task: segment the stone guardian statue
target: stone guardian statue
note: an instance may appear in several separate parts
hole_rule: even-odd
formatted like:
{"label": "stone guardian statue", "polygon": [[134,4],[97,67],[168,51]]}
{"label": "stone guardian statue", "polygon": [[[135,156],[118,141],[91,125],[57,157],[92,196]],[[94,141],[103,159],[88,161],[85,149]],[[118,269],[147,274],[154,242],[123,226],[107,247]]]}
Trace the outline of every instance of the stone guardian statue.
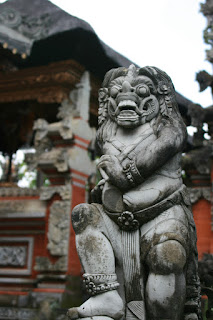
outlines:
{"label": "stone guardian statue", "polygon": [[181,179],[181,154],[186,138],[186,129],[177,106],[173,84],[168,75],[156,67],[137,68],[133,64],[128,68],[111,69],[106,75],[99,93],[99,128],[97,132],[97,143],[102,155],[98,165],[102,178],[92,192],[94,204],[81,204],[75,207],[72,213],[72,221],[76,236],[76,245],[84,271],[84,282],[91,297],[79,307],[68,309],[68,319],[103,319],[179,320],[200,319],[200,291],[197,265],[196,232],[186,188]]}

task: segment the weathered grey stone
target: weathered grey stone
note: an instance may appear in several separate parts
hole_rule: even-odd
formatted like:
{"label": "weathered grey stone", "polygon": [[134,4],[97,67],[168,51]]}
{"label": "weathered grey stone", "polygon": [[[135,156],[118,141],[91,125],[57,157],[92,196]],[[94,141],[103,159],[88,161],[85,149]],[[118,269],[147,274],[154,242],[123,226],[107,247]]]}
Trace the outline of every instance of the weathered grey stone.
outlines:
{"label": "weathered grey stone", "polygon": [[59,194],[61,196],[62,200],[70,200],[71,198],[71,186],[69,185],[65,185],[63,186],[59,186],[43,187],[41,188],[40,197],[41,200],[48,200],[55,194]]}
{"label": "weathered grey stone", "polygon": [[58,259],[54,264],[47,258],[49,257],[42,257],[38,256],[37,258],[36,256],[36,263],[34,269],[38,271],[58,271],[62,272],[63,271],[67,271],[67,256],[63,256]]}
{"label": "weathered grey stone", "polygon": [[12,200],[14,201],[8,200],[2,200],[0,203],[0,216],[4,216],[8,214],[12,214],[13,213],[17,215],[20,213],[27,214],[39,213],[45,215],[46,207],[45,208],[45,203],[39,200]]}
{"label": "weathered grey stone", "polygon": [[190,188],[189,190],[191,203],[193,204],[197,202],[200,198],[204,198],[206,200],[210,202],[211,200],[211,188],[207,187],[208,188]]}
{"label": "weathered grey stone", "polygon": [[12,188],[5,187],[1,187],[0,190],[0,196],[2,197],[6,197],[10,196],[14,197],[19,196],[38,196],[39,194],[39,190],[30,188],[26,188],[10,187]]}
{"label": "weathered grey stone", "polygon": [[48,234],[48,243],[47,247],[52,255],[64,256],[67,255],[68,249],[69,239],[70,209],[70,201],[55,201],[50,208],[50,213],[48,227],[49,225]]}
{"label": "weathered grey stone", "polygon": [[64,125],[61,133],[63,134],[67,135],[66,132],[69,134],[69,129],[73,128],[68,126],[66,125],[71,122],[69,121],[73,117],[80,117],[84,120],[87,121],[89,116],[89,108],[90,92],[91,88],[90,85],[89,72],[85,71],[81,78],[80,82],[76,85],[75,89],[74,89],[70,92],[69,99],[63,101],[62,105],[59,109],[59,112],[57,116],[60,120],[61,118]]}
{"label": "weathered grey stone", "polygon": [[98,165],[102,178],[93,191],[94,204],[82,204],[75,207],[72,213],[72,221],[76,236],[77,249],[85,272],[84,277],[86,289],[93,296],[79,307],[68,309],[68,319],[99,319],[103,316],[113,319],[132,319],[149,320],[166,319],[171,320],[200,319],[199,303],[200,299],[200,290],[197,266],[196,233],[190,205],[189,195],[182,181],[180,164],[181,154],[186,138],[186,129],[177,106],[173,84],[167,74],[155,67],[137,68],[132,64],[128,69],[120,68],[109,71],[106,75],[99,93],[99,128],[97,132],[97,142],[102,153]]}
{"label": "weathered grey stone", "polygon": [[30,309],[24,308],[18,308],[4,307],[0,307],[0,319],[3,320],[11,319],[24,320],[34,319],[37,313],[37,310]]}

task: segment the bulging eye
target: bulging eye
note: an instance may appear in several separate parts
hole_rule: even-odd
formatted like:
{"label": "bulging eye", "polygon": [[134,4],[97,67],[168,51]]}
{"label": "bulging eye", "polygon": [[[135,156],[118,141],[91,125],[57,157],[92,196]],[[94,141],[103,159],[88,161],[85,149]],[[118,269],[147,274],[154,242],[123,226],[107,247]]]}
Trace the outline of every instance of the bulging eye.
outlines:
{"label": "bulging eye", "polygon": [[110,96],[113,98],[115,98],[119,92],[121,88],[118,86],[113,86],[110,90]]}
{"label": "bulging eye", "polygon": [[139,85],[136,89],[137,96],[138,95],[142,97],[146,97],[150,95],[150,91],[148,86],[144,85]]}

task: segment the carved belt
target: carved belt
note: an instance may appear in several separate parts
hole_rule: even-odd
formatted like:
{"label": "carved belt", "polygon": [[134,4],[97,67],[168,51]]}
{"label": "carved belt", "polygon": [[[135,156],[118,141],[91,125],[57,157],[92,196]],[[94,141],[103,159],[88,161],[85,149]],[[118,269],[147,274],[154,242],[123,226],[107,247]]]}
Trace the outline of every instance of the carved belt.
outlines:
{"label": "carved belt", "polygon": [[105,209],[105,211],[110,218],[119,225],[120,229],[126,231],[132,231],[136,230],[143,224],[155,218],[163,212],[176,205],[183,203],[188,206],[190,205],[190,202],[187,189],[185,185],[182,185],[178,190],[168,197],[160,202],[150,207],[137,211],[133,212],[125,211],[121,213],[114,213],[110,212]]}

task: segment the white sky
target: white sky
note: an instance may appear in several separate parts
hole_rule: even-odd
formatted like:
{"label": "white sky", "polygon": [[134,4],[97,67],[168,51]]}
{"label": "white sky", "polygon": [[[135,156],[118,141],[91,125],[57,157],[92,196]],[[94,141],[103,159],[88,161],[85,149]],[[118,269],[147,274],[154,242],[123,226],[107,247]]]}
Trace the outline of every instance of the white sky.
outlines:
{"label": "white sky", "polygon": [[172,79],[175,86],[176,90],[194,102],[199,103],[204,107],[208,106],[212,104],[212,97],[210,89],[206,89],[203,93],[199,93],[199,88],[198,84],[195,80],[195,73],[203,69],[212,74],[212,65],[207,61],[205,61],[205,50],[211,47],[204,44],[203,39],[203,31],[206,26],[206,19],[200,12],[200,0],[134,0],[130,1],[124,0],[52,0],[52,2],[72,15],[76,16],[86,21],[92,26],[99,38],[112,48],[140,66],[152,65],[158,67],[167,72]]}

